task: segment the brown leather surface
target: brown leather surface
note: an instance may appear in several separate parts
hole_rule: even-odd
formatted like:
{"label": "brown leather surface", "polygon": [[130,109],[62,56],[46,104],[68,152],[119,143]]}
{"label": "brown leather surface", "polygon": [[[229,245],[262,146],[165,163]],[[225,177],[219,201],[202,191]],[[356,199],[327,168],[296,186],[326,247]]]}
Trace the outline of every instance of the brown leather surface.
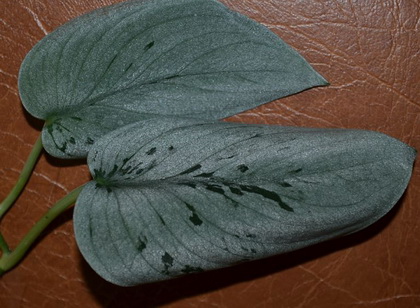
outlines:
{"label": "brown leather surface", "polygon": [[[130,288],[115,287],[99,278],[83,260],[75,244],[70,212],[60,218],[17,268],[0,279],[0,307],[258,307],[420,307],[420,165],[418,161],[407,193],[390,214],[366,230],[353,235],[289,254],[221,270],[166,282]],[[266,25],[305,56],[331,83],[329,87],[315,89],[274,102],[233,118],[238,121],[306,126],[372,129],[393,135],[420,150],[420,6],[417,0],[372,0],[358,1],[336,0],[312,1],[278,0],[224,0],[227,5]],[[117,0],[0,0],[0,198],[4,197],[13,186],[43,123],[28,116],[21,106],[17,89],[17,75],[21,61],[33,45],[47,33],[71,18],[97,7],[117,2]],[[43,154],[25,192],[1,224],[1,230],[13,246],[52,204],[71,190],[89,179],[87,168],[80,163],[62,162]]]}

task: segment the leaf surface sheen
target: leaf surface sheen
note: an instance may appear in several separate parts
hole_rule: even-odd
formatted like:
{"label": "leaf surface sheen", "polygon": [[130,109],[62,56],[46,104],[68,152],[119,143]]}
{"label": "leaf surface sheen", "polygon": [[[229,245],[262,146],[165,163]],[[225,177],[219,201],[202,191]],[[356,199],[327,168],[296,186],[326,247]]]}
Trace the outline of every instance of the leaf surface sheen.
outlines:
{"label": "leaf surface sheen", "polygon": [[127,124],[159,115],[177,115],[208,119],[221,119],[287,95],[295,93],[314,86],[325,85],[326,81],[295,51],[268,29],[244,16],[231,11],[219,2],[211,0],[152,0],[148,1],[130,1],[97,10],[72,20],[47,36],[32,49],[23,62],[19,77],[19,90],[24,107],[34,116],[46,120],[43,135],[44,148],[52,155],[65,158],[84,157],[95,140],[106,133]]}
{"label": "leaf surface sheen", "polygon": [[206,122],[190,119],[163,118],[159,120],[148,120],[121,128],[104,136],[93,147],[88,157],[88,163],[94,180],[85,187],[77,201],[74,217],[76,239],[82,253],[92,267],[103,277],[113,283],[126,286],[166,279],[188,273],[224,267],[243,261],[256,259],[290,251],[365,228],[387,213],[402,195],[410,177],[415,151],[400,141],[379,133],[357,130],[319,129]]}

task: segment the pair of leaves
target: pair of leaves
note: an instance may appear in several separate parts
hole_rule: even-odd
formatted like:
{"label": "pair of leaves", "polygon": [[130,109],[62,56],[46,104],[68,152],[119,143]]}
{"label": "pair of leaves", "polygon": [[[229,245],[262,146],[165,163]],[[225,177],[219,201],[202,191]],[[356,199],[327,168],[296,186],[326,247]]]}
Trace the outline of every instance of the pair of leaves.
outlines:
{"label": "pair of leaves", "polygon": [[74,214],[75,235],[80,250],[93,269],[110,282],[125,286],[165,279],[188,273],[223,267],[240,262],[264,257],[293,250],[365,228],[388,212],[401,196],[410,178],[415,151],[400,141],[379,133],[367,131],[332,129],[319,129],[203,122],[196,120],[169,118],[144,121],[121,128],[101,138],[93,147],[88,156],[88,164],[94,180],[86,185],[78,199]]}
{"label": "pair of leaves", "polygon": [[283,96],[326,83],[299,55],[266,28],[212,0],[153,0],[127,2],[98,10],[69,22],[39,42],[23,61],[19,77],[19,91],[25,108],[33,115],[46,121],[43,131],[43,145],[50,154],[61,158],[84,157],[89,152],[88,163],[94,180],[86,185],[77,201],[74,217],[76,239],[85,258],[102,277],[118,285],[131,285],[165,279],[182,274],[227,266],[234,263],[289,251],[364,228],[386,213],[403,193],[410,176],[415,151],[399,141],[374,132],[258,126],[164,117],[170,115],[215,120],[229,116]]}
{"label": "pair of leaves", "polygon": [[44,38],[29,52],[22,65],[19,77],[19,89],[22,101],[27,111],[36,117],[46,121],[42,134],[44,147],[53,156],[64,158],[85,157],[93,143],[101,136],[117,128],[140,120],[163,115],[177,115],[207,119],[220,119],[287,95],[295,93],[314,86],[325,85],[326,81],[296,52],[275,35],[263,26],[213,0],[152,0],[148,1],[131,1],[100,9],[72,20]]}

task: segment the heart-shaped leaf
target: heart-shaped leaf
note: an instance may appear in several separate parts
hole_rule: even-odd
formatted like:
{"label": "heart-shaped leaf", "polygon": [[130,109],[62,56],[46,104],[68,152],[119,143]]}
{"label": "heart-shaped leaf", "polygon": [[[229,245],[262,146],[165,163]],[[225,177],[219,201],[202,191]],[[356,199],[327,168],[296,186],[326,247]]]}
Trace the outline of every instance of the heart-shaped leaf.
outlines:
{"label": "heart-shaped leaf", "polygon": [[327,84],[325,80],[309,66],[305,60],[268,29],[244,16],[229,10],[217,1],[209,0],[155,0],[151,1],[131,1],[100,9],[75,19],[48,35],[32,49],[23,62],[19,77],[19,90],[24,107],[35,117],[46,120],[46,124],[43,130],[43,143],[46,150],[52,155],[65,158],[85,156],[94,141],[105,133],[129,123],[159,115],[178,115],[208,119],[220,119],[254,107],[266,102],[315,86]]}
{"label": "heart-shaped leaf", "polygon": [[86,185],[78,199],[74,214],[75,234],[80,250],[92,268],[108,281],[125,286],[165,279],[187,273],[224,267],[242,261],[260,258],[293,250],[365,228],[387,213],[402,195],[410,178],[415,151],[400,141],[379,133],[357,130],[317,129],[238,124],[234,123],[201,123],[197,120],[162,119],[158,121],[149,120],[127,126],[112,132],[97,141],[88,156],[88,163],[94,180]]}

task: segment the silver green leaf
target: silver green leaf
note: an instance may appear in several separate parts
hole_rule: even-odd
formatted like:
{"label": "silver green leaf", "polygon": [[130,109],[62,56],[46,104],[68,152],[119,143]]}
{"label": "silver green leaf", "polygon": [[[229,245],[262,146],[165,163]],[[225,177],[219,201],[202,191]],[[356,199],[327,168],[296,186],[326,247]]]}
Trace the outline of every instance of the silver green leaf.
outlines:
{"label": "silver green leaf", "polygon": [[159,120],[147,120],[121,128],[106,135],[97,141],[89,153],[88,164],[94,180],[86,185],[77,201],[74,214],[74,224],[77,243],[83,255],[94,270],[107,280],[115,284],[126,286],[166,279],[188,273],[225,267],[236,263],[286,252],[357,231],[371,224],[387,213],[403,194],[411,174],[415,151],[400,141],[376,132],[356,130],[322,129],[202,122],[194,120],[164,118]]}
{"label": "silver green leaf", "polygon": [[131,1],[100,9],[72,20],[44,38],[29,52],[22,65],[19,77],[19,90],[23,104],[30,114],[47,122],[43,130],[43,143],[46,150],[52,155],[63,158],[84,157],[95,140],[106,133],[129,123],[159,115],[178,115],[208,119],[220,119],[287,95],[295,93],[314,86],[325,85],[326,81],[296,52],[273,33],[263,26],[213,0],[154,0],[150,1]]}

